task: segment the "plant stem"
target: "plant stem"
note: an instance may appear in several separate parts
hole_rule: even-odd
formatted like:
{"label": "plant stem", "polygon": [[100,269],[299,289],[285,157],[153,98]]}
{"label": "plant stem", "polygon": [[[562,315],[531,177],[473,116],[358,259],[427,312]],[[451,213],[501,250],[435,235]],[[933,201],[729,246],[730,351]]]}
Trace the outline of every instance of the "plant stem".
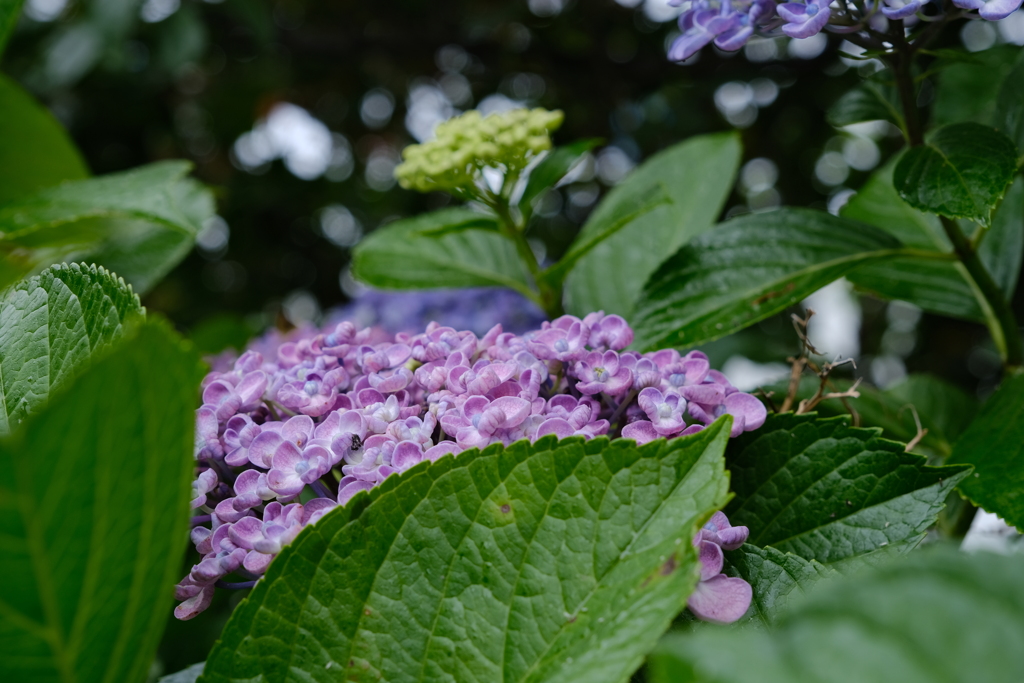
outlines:
{"label": "plant stem", "polygon": [[913,46],[906,40],[904,25],[902,20],[890,20],[891,30],[889,34],[895,50],[887,56],[892,67],[903,112],[908,144],[913,147],[923,144],[923,133],[914,84],[913,71]]}
{"label": "plant stem", "polygon": [[977,253],[956,222],[944,216],[940,216],[941,223],[958,257],[977,287],[977,293],[983,300],[979,302],[990,309],[989,328],[996,346],[1000,349],[1006,369],[1014,369],[1024,365],[1024,345],[1017,322],[1006,298],[979,257]]}
{"label": "plant stem", "polygon": [[496,197],[490,203],[491,208],[495,211],[499,218],[503,233],[513,242],[520,257],[529,270],[538,291],[538,298],[537,302],[548,316],[552,319],[559,317],[564,313],[562,305],[562,293],[561,288],[555,288],[543,277],[541,269],[536,257],[525,236],[525,226],[520,225],[513,219],[508,206],[504,199]]}

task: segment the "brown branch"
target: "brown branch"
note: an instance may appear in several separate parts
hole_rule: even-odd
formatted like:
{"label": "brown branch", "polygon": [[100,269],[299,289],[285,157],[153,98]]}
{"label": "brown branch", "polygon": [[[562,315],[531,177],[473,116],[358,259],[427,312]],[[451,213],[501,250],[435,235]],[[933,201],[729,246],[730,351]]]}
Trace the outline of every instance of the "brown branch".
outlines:
{"label": "brown branch", "polygon": [[915,407],[911,404],[908,404],[901,408],[901,413],[903,409],[909,408],[912,412],[917,430],[916,436],[906,444],[905,452],[911,452],[928,433],[927,429],[923,427]]}

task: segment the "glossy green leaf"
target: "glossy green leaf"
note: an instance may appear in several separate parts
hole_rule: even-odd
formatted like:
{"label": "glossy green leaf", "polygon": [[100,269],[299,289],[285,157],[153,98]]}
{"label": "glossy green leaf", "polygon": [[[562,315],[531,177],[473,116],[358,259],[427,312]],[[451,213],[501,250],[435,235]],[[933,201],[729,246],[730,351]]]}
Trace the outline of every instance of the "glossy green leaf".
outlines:
{"label": "glossy green leaf", "polygon": [[601,222],[596,229],[580,235],[572,244],[567,252],[559,261],[544,272],[544,277],[556,283],[561,283],[574,266],[589,253],[605,241],[613,237],[621,230],[643,216],[663,206],[671,205],[672,201],[664,184],[658,183],[638,195],[616,203],[612,210],[603,212]]}
{"label": "glossy green leaf", "polygon": [[718,628],[703,628],[695,632],[671,634],[664,638],[652,658],[651,683],[847,683],[855,681],[878,683],[920,683],[953,682],[1016,683],[1024,678],[1024,659],[1020,655],[1020,643],[1024,641],[1024,555],[962,554],[951,547],[939,546],[926,549],[850,579],[825,582],[781,618],[773,630]]}
{"label": "glossy green leaf", "polygon": [[105,347],[123,334],[125,324],[143,316],[143,310],[137,296],[123,280],[101,268],[75,264],[55,266],[7,291],[0,303],[0,435],[13,431],[28,415],[42,406],[53,391],[73,378],[95,352]]}
{"label": "glossy green leaf", "polygon": [[653,156],[636,169],[619,185],[611,191],[591,215],[577,239],[583,243],[610,223],[605,216],[619,212],[620,203],[631,203],[660,182],[667,190],[673,203],[644,214],[597,246],[578,262],[567,277],[565,285],[567,311],[580,316],[598,310],[625,316],[630,320],[637,300],[647,280],[663,261],[694,237],[708,230],[715,223],[733,187],[742,152],[738,134],[730,133],[695,137]]}
{"label": "glossy green leaf", "polygon": [[900,255],[902,246],[896,239],[876,228],[808,209],[783,209],[767,213],[745,215],[722,224],[686,245],[664,263],[646,285],[632,322],[636,332],[635,346],[643,350],[669,346],[690,347],[722,337],[775,314],[864,263]]}
{"label": "glossy green leaf", "polygon": [[974,123],[961,123],[947,126],[936,131],[924,145],[910,149],[901,158],[894,171],[893,183],[900,196],[916,209],[954,218],[966,218],[985,225],[989,224],[991,211],[999,202],[1013,180],[1018,168],[1016,147],[1006,135],[992,128]]}
{"label": "glossy green leaf", "polygon": [[1024,374],[1009,375],[996,392],[986,401],[979,414],[956,444],[949,462],[974,465],[974,473],[961,483],[960,491],[978,506],[997,514],[1009,523],[1024,530]]}
{"label": "glossy green leaf", "polygon": [[[885,298],[908,301],[930,312],[980,322],[985,322],[987,311],[982,309],[974,292],[974,284],[967,272],[958,262],[915,258],[897,258],[860,266],[846,277],[859,288]],[[842,216],[876,226],[890,233],[908,247],[951,253],[952,248],[937,217],[914,209],[900,198],[892,184],[893,164],[877,171],[841,211]],[[1015,289],[1024,251],[1024,181],[1018,179],[1007,193],[979,250],[979,256],[1003,291],[1010,296]],[[969,234],[973,229],[966,223],[962,228]]]}
{"label": "glossy green leaf", "polygon": [[41,683],[144,683],[171,606],[173,584],[177,581],[187,540],[195,392],[203,373],[197,357],[163,323],[144,323],[80,375],[76,381],[29,421],[26,428],[0,441],[0,647],[0,681]]}
{"label": "glossy green leaf", "polygon": [[[50,186],[69,180],[80,180],[88,177],[89,173],[77,149],[64,129],[49,112],[15,82],[0,74],[0,205]],[[0,35],[2,31],[4,0],[0,0]]]}
{"label": "glossy green leaf", "polygon": [[935,80],[935,97],[932,107],[932,125],[937,127],[949,124],[969,121],[991,125],[1001,87],[1014,65],[1023,56],[1018,45],[1004,44],[987,50],[970,54],[970,60],[953,63],[947,57],[944,67],[937,74]]}
{"label": "glossy green leaf", "polygon": [[0,0],[0,56],[2,56],[4,49],[12,31],[16,25],[21,12],[21,8],[24,0]]}
{"label": "glossy green leaf", "polygon": [[1004,79],[998,94],[993,122],[995,127],[1007,135],[1015,144],[1019,153],[1024,154],[1024,60],[1019,59],[1016,65]]}
{"label": "glossy green leaf", "polygon": [[850,427],[846,418],[826,418],[788,413],[770,416],[764,427],[731,440],[726,461],[731,474],[734,497],[725,511],[732,523],[750,528],[749,542],[758,546],[769,546],[826,564],[865,554],[890,545],[906,544],[911,547],[920,541],[943,507],[947,495],[970,469],[964,466],[928,467],[923,456],[904,452],[904,445],[878,437],[878,430]]}
{"label": "glossy green leaf", "polygon": [[588,139],[574,142],[568,145],[553,149],[531,172],[518,204],[519,209],[527,222],[531,216],[533,211],[533,202],[547,189],[555,186],[584,156],[597,146],[602,143],[602,139]]}
{"label": "glossy green leaf", "polygon": [[749,583],[754,591],[749,617],[767,625],[773,624],[780,614],[786,611],[792,599],[803,594],[821,579],[833,577],[838,573],[833,569],[814,560],[808,560],[791,553],[784,553],[771,547],[759,547],[748,543],[733,551],[725,552],[726,562],[724,571],[727,575],[741,577]]}
{"label": "glossy green leaf", "polygon": [[457,207],[394,222],[371,233],[356,246],[353,253],[352,272],[356,278],[370,285],[384,289],[424,289],[450,287],[494,286],[511,288],[528,295],[532,293],[528,269],[519,257],[512,242],[497,232],[477,229],[458,231],[436,237],[430,236],[430,232],[449,226],[475,223],[482,219],[482,214]]}
{"label": "glossy green leaf", "polygon": [[145,292],[188,253],[205,220],[214,214],[213,195],[197,182],[186,177],[191,165],[185,161],[156,163],[126,172],[59,185],[0,206],[0,251],[7,252],[0,268],[0,288],[25,275],[61,261],[86,260],[115,270],[139,292]]}
{"label": "glossy green leaf", "polygon": [[266,576],[235,611],[200,680],[204,683],[306,681],[309,673],[323,680],[374,681],[473,681],[625,682],[684,604],[695,583],[697,560],[690,540],[698,525],[726,500],[728,484],[721,457],[731,424],[723,419],[697,435],[635,447],[634,442],[550,438],[465,453],[422,464],[335,511],[304,532],[272,564]]}
{"label": "glossy green leaf", "polygon": [[897,92],[893,83],[891,71],[886,70],[875,74],[839,98],[828,112],[829,122],[833,125],[839,127],[861,122],[877,120],[885,120],[893,123],[902,129],[905,126]]}

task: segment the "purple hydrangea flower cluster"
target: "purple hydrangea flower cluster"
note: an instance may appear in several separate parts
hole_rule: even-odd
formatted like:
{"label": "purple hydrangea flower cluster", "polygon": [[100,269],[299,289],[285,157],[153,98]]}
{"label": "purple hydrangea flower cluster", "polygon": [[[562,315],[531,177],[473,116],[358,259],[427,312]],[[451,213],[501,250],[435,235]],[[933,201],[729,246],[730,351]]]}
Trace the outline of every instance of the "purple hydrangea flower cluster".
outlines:
{"label": "purple hydrangea flower cluster", "polygon": [[[806,0],[778,4],[773,0],[690,0],[669,0],[670,5],[678,7],[688,4],[677,20],[681,34],[670,47],[668,56],[671,61],[684,61],[712,42],[720,49],[728,51],[740,50],[756,32],[769,37],[781,33],[796,39],[808,38],[826,29],[841,33],[859,32],[876,17],[878,9],[887,20],[907,19],[917,14],[931,0],[883,0],[877,3],[869,0],[862,5],[838,4],[828,0]],[[967,10],[977,10],[980,18],[990,21],[1002,20],[1020,8],[1023,0],[951,0],[956,7]]]}
{"label": "purple hydrangea flower cluster", "polygon": [[[203,558],[177,586],[177,618],[192,619],[210,604],[216,585],[248,586],[262,576],[272,558],[304,528],[338,505],[421,462],[470,449],[548,436],[621,436],[641,443],[695,433],[726,413],[734,417],[732,437],[761,426],[766,418],[766,408],[754,397],[739,391],[696,350],[684,355],[670,349],[644,354],[626,350],[634,333],[623,318],[598,312],[581,319],[566,315],[519,336],[496,325],[482,336],[432,323],[420,334],[393,334],[343,321],[329,328],[258,341],[240,357],[208,375],[202,383],[202,403],[196,417],[193,542]],[[223,583],[230,573],[248,579],[235,585]],[[705,614],[732,614],[703,607]]]}

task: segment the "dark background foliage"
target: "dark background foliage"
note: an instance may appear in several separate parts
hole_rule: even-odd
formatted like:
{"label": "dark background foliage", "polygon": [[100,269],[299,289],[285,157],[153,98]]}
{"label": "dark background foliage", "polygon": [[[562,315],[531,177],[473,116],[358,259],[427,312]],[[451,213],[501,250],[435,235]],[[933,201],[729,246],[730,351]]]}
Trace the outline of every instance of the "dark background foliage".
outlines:
{"label": "dark background foliage", "polygon": [[[726,214],[779,205],[832,207],[901,144],[883,129],[870,144],[834,129],[824,118],[829,105],[859,80],[857,62],[843,58],[839,39],[819,51],[814,45],[790,46],[783,40],[752,44],[744,56],[706,49],[697,62],[680,67],[663,58],[675,24],[654,21],[633,0],[340,0],[336,1],[272,0],[38,0],[30,3],[5,59],[5,70],[33,91],[69,129],[95,175],[169,158],[191,158],[198,178],[216,188],[223,224],[209,228],[199,248],[143,301],[213,350],[225,337],[271,325],[288,325],[345,302],[355,290],[346,274],[350,245],[359,235],[391,220],[444,205],[446,197],[401,191],[389,178],[398,154],[430,118],[508,99],[567,112],[556,142],[603,137],[612,147],[598,155],[595,178],[574,183],[546,199],[535,237],[555,257],[564,249],[601,194],[631,165],[688,136],[740,127],[747,164]],[[894,362],[908,371],[931,371],[977,392],[991,391],[1000,366],[982,328],[861,299],[860,371],[884,383]],[[297,105],[314,117],[313,130],[333,134],[333,155],[312,179],[303,179],[279,160],[253,158],[250,131],[282,102]],[[161,653],[170,672],[203,658],[226,618],[230,599],[219,593],[220,605],[189,624],[171,623]],[[796,346],[789,320],[776,317],[711,348],[716,361],[740,353],[756,361],[783,362]],[[955,27],[942,38],[947,47],[961,44]],[[927,85],[920,104],[930,104]]]}

